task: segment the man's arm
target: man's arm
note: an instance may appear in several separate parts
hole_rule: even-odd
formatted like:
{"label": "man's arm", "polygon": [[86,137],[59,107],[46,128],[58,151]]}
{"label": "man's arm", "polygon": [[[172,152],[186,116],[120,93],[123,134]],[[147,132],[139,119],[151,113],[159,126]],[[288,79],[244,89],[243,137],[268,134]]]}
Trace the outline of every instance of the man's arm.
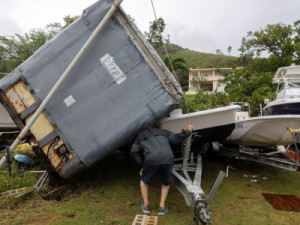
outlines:
{"label": "man's arm", "polygon": [[132,146],[131,151],[130,149],[130,154],[132,158],[133,158],[135,162],[141,166],[142,166],[143,162],[143,158],[141,154],[141,148],[139,147],[140,146],[134,143]]}
{"label": "man's arm", "polygon": [[190,135],[194,128],[194,126],[192,125],[188,125],[186,130],[182,130],[182,132],[177,134],[171,133],[168,137],[169,142],[172,144],[177,144],[183,141]]}

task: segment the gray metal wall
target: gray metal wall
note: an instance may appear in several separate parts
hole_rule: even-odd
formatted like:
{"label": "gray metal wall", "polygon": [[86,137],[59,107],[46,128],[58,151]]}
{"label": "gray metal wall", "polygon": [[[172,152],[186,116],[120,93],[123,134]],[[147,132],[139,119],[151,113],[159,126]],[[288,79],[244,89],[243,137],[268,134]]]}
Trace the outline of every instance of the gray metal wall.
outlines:
{"label": "gray metal wall", "polygon": [[[183,95],[179,86],[153,49],[145,40],[133,23],[129,21],[123,10],[119,10],[114,15],[76,66],[55,95],[51,100],[46,108],[45,113],[57,132],[68,146],[70,152],[75,155],[76,159],[71,161],[68,165],[64,166],[59,173],[64,177],[70,177],[79,171],[85,166],[89,167],[117,148],[129,142],[138,132],[144,123],[155,122],[167,114],[183,101]],[[0,88],[3,92],[14,83],[21,79],[25,82],[36,100],[43,100],[58,79],[108,10],[113,2],[112,0],[103,0],[97,2],[85,10],[80,18],[51,41],[42,46],[35,54],[15,70],[0,81]]]}

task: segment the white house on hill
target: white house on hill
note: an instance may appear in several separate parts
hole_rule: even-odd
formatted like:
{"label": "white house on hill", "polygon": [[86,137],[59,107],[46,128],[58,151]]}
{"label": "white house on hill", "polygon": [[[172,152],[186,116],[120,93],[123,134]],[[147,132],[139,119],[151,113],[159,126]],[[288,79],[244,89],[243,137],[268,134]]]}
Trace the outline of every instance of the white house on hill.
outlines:
{"label": "white house on hill", "polygon": [[[231,71],[233,68],[228,67],[230,68],[212,68],[194,69],[190,68],[189,77],[189,81],[188,79],[189,84],[189,88],[188,92],[185,93],[188,94],[196,94],[198,89],[200,88],[206,91],[213,92],[215,91],[220,92],[224,92],[224,89],[225,85],[220,83],[220,81],[224,79],[224,73]],[[239,69],[244,68],[242,67],[238,67],[234,69]]]}

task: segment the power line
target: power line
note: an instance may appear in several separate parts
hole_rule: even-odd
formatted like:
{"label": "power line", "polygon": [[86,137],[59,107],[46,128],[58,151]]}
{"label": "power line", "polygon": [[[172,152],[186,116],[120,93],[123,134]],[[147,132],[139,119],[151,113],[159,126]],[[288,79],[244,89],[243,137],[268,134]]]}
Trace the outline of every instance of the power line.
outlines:
{"label": "power line", "polygon": [[[175,77],[175,78],[179,84],[180,86],[180,83],[174,68],[169,55],[166,47],[164,39],[162,35],[162,34],[158,28],[158,27],[157,25],[157,30],[159,33],[161,37],[162,42],[166,55],[170,65],[171,65],[172,71]],[[153,0],[151,0],[151,2],[152,6],[155,19],[157,24],[158,24],[158,21],[155,8],[154,5]],[[190,125],[189,109],[187,100],[184,95],[183,95],[186,106],[188,117],[189,123]]]}

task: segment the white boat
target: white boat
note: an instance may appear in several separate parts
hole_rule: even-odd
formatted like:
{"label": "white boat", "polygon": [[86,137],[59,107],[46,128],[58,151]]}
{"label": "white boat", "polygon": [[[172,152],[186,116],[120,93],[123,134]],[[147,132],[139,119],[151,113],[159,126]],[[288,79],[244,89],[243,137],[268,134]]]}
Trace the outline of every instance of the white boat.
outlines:
{"label": "white boat", "polygon": [[267,116],[268,115],[285,115],[287,114],[300,115],[300,66],[293,65],[288,67],[282,67],[278,69],[273,79],[273,83],[278,83],[276,94],[276,99],[268,103],[263,109],[263,115]]}
{"label": "white boat", "polygon": [[197,134],[201,136],[201,141],[202,143],[222,140],[229,136],[235,126],[236,111],[240,110],[240,106],[235,105],[231,106],[228,106],[196,112],[191,113],[187,114],[177,113],[176,112],[172,114],[168,117],[164,118],[157,123],[158,127],[169,130],[175,133],[181,132],[182,129],[186,128],[187,125],[190,124],[194,125],[194,131],[199,133]]}
{"label": "white boat", "polygon": [[296,129],[300,128],[300,115],[279,115],[275,116],[267,116],[253,117],[241,120],[237,120],[235,124],[235,128],[230,135],[225,141],[236,144],[267,147],[268,146],[289,145],[294,144],[293,137],[289,132],[287,128]]}

